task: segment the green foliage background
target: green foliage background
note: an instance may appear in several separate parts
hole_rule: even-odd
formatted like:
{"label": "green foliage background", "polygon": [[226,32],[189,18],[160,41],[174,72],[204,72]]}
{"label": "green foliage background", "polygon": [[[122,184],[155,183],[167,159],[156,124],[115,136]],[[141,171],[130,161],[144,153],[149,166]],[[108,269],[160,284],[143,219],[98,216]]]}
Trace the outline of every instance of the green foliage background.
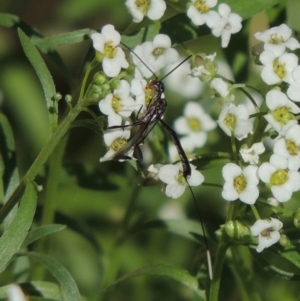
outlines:
{"label": "green foliage background", "polygon": [[[23,283],[24,290],[34,296],[38,290],[40,295],[49,300],[81,300],[80,294],[87,300],[179,300],[205,300],[204,283],[198,284],[198,280],[205,282],[206,272],[199,268],[199,261],[204,262],[202,234],[191,195],[187,192],[178,200],[170,201],[161,191],[159,186],[144,187],[142,179],[129,163],[107,162],[100,164],[99,159],[105,152],[100,134],[83,127],[76,127],[90,117],[82,112],[73,127],[63,139],[34,181],[45,188],[37,193],[34,184],[28,184],[19,208],[14,208],[3,224],[0,245],[1,266],[0,287],[13,282]],[[76,0],[54,1],[0,0],[0,81],[0,89],[3,93],[1,104],[1,171],[3,178],[1,185],[1,197],[12,192],[33,162],[50,136],[57,120],[49,118],[48,110],[54,90],[64,95],[71,94],[75,100],[79,89],[81,71],[91,47],[88,35],[92,29],[96,30],[107,24],[112,24],[124,35],[122,40],[132,48],[145,37],[150,38],[159,31],[170,35],[178,50],[184,54],[184,49],[189,49],[193,52],[217,53],[231,65],[237,82],[247,81],[255,85],[260,81],[258,76],[250,77],[252,71],[249,56],[250,49],[254,44],[252,37],[254,32],[285,22],[294,30],[300,32],[299,11],[299,1],[252,0],[223,0],[245,19],[243,31],[233,37],[228,49],[221,50],[217,39],[209,35],[207,30],[194,27],[184,14],[186,1],[168,1],[168,9],[161,24],[152,24],[148,19],[139,24],[133,24],[122,0]],[[242,246],[235,246],[234,256],[229,252],[222,276],[220,300],[296,300],[299,296],[299,283],[281,279],[263,270],[254,258],[255,254]],[[227,203],[220,198],[221,190],[202,187],[194,189],[209,235],[209,242],[213,258],[216,251],[215,232],[225,221]],[[202,170],[207,182],[222,184],[220,169],[227,159],[212,162],[200,158],[195,163]],[[166,222],[158,219],[158,212],[166,202],[179,204],[186,213],[187,219]],[[181,114],[185,103],[192,99],[186,99],[169,90],[166,94],[168,102],[167,120],[171,125],[175,118]],[[230,148],[229,143],[218,143],[225,137],[219,132],[209,136],[208,144],[198,153],[227,152]],[[162,162],[166,156],[162,141],[166,139],[158,127],[154,132],[154,155],[146,164]],[[217,119],[217,112],[212,109],[210,94],[205,90],[200,103]],[[62,99],[59,103],[59,121],[63,119],[68,106]],[[41,51],[41,61],[31,44],[29,38]],[[99,116],[98,107],[94,106],[92,110]],[[0,292],[0,297],[4,299],[4,287]],[[43,298],[35,296],[32,300],[39,300]],[[289,268],[284,261],[283,268]]]}

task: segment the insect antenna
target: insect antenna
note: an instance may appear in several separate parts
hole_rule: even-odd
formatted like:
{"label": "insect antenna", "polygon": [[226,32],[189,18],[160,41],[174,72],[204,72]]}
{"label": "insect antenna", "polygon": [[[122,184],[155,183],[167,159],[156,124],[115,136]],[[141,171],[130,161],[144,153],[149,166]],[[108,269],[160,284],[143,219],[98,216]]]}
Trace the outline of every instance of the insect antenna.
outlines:
{"label": "insect antenna", "polygon": [[193,56],[191,55],[190,55],[182,61],[175,67],[170,71],[162,78],[159,80],[161,81],[167,77],[168,76],[180,66],[185,62]]}
{"label": "insect antenna", "polygon": [[158,79],[158,77],[156,75],[147,64],[143,61],[141,57],[134,52],[131,48],[122,42],[119,43],[121,44],[126,48],[139,59],[142,64],[151,72],[156,79],[157,81]]}

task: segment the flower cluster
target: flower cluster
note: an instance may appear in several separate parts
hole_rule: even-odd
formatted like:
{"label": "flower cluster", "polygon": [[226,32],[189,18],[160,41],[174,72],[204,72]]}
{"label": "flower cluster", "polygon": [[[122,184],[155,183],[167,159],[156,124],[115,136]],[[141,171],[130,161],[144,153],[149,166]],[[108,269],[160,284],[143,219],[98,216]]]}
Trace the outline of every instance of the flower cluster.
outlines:
{"label": "flower cluster", "polygon": [[[300,165],[300,127],[297,121],[297,116],[300,112],[300,108],[294,102],[300,101],[300,86],[298,80],[299,71],[298,58],[295,54],[287,51],[287,49],[291,50],[300,49],[299,41],[291,37],[292,30],[283,24],[265,31],[255,34],[256,38],[264,43],[264,51],[260,54],[259,59],[262,65],[261,77],[266,84],[271,86],[265,97],[266,105],[269,111],[263,116],[268,124],[265,136],[268,136],[268,132],[277,135],[269,161],[260,163],[259,155],[265,151],[262,142],[257,142],[250,148],[244,146],[239,150],[242,160],[240,165],[229,163],[223,167],[223,175],[225,182],[223,188],[222,195],[225,200],[232,201],[239,199],[244,203],[254,205],[259,196],[259,181],[264,182],[271,191],[275,204],[289,201],[292,197],[293,193],[300,190],[300,175],[299,171]],[[231,133],[240,141],[253,131],[252,126],[248,121],[248,114],[245,108],[235,107],[230,103],[223,106],[218,123],[227,135]],[[279,231],[283,225],[278,219],[272,218],[269,220],[258,220],[251,228],[251,234],[258,237],[257,253],[279,241],[280,237]],[[240,129],[245,129],[244,135],[239,132],[239,124],[243,123]],[[225,92],[221,96],[227,96]],[[247,162],[251,165],[246,166]]]}
{"label": "flower cluster", "polygon": [[241,23],[242,19],[238,14],[232,13],[230,8],[226,3],[221,3],[218,7],[218,12],[211,9],[217,5],[217,0],[192,0],[187,11],[187,15],[192,21],[195,25],[199,26],[205,24],[212,30],[212,34],[217,37],[221,37],[221,44],[223,48],[227,47],[229,43],[231,35],[240,31],[242,27]]}
{"label": "flower cluster", "polygon": [[[222,42],[221,44],[223,48],[227,47],[229,43],[231,35],[240,31],[242,27],[241,23],[242,19],[238,14],[232,13],[230,8],[226,3],[221,3],[218,7],[218,11],[212,10],[217,4],[218,0],[190,0],[187,6],[187,15],[196,26],[200,26],[205,24],[212,30],[212,34],[217,37],[221,37]],[[164,0],[127,0],[126,5],[133,18],[133,22],[141,22],[145,16],[152,20],[158,20],[163,16],[167,7]]]}
{"label": "flower cluster", "polygon": [[[143,143],[143,135],[148,133],[147,125],[151,127],[151,123],[157,122],[163,115],[165,107],[155,107],[159,99],[163,97],[163,85],[153,81],[149,83],[145,80],[169,64],[177,63],[179,56],[177,51],[171,47],[171,40],[167,35],[159,34],[151,41],[145,42],[134,49],[131,57],[134,68],[134,75],[130,81],[123,79],[117,80],[122,68],[126,68],[130,65],[125,59],[125,55],[120,46],[120,36],[112,25],[106,25],[100,33],[96,33],[91,36],[96,53],[96,60],[102,63],[103,71],[107,77],[116,77],[111,80],[96,78],[100,86],[109,85],[104,97],[100,97],[99,108],[102,113],[107,116],[108,129],[104,133],[103,138],[108,151],[100,160],[101,162],[114,159],[121,161],[127,159],[134,159],[134,152],[139,150],[139,145]],[[190,103],[186,108],[186,114],[187,118],[183,117],[177,120],[177,128],[183,128],[180,133],[185,135],[191,151],[195,147],[201,147],[206,141],[206,132],[215,128],[216,124],[197,103]],[[178,198],[184,191],[186,186],[200,185],[204,179],[201,173],[195,170],[195,166],[191,165],[191,174],[187,179],[182,166],[169,164],[151,171],[152,174],[158,174],[159,179],[166,183],[166,194],[173,198]],[[130,128],[133,124],[146,126],[140,129],[132,139],[135,143],[128,142],[130,135]],[[128,120],[135,113],[135,123]],[[187,75],[190,69],[186,70]],[[130,1],[126,1],[128,6]]]}

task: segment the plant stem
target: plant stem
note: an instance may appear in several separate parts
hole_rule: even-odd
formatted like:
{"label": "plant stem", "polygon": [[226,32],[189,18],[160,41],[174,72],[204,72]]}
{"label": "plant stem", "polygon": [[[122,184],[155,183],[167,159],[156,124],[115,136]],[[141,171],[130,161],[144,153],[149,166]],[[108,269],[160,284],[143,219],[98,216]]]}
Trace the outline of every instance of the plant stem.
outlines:
{"label": "plant stem", "polygon": [[0,214],[0,222],[2,222],[9,212],[15,206],[19,199],[28,181],[33,181],[44,164],[48,159],[51,154],[62,138],[67,132],[71,124],[83,109],[83,105],[80,100],[77,104],[69,113],[61,123],[51,135],[39,154],[38,156],[29,169],[17,187],[12,195],[2,208],[1,207]]}

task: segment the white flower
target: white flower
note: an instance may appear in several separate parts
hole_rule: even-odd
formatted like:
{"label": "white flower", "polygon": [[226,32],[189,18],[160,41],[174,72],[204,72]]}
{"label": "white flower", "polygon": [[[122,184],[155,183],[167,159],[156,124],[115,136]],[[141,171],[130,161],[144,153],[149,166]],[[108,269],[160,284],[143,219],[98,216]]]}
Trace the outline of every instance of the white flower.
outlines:
{"label": "white flower", "polygon": [[120,47],[117,47],[121,41],[121,37],[119,33],[115,30],[113,25],[107,25],[102,28],[101,33],[92,33],[91,37],[93,41],[93,46],[97,52],[101,53],[101,58],[103,58],[102,65],[104,73],[109,77],[113,77],[117,76],[120,72],[121,68],[127,68],[129,65],[125,58],[125,55],[123,51]]}
{"label": "white flower", "polygon": [[[136,110],[141,112],[142,113],[144,112],[147,106],[147,102],[149,105],[150,101],[147,101],[148,90],[151,90],[148,92],[153,92],[153,89],[147,89],[147,81],[143,79],[134,78],[131,82],[131,93],[135,96]],[[150,99],[151,101],[151,96]]]}
{"label": "white flower", "polygon": [[[105,131],[103,137],[105,143],[108,147],[108,151],[107,152],[104,156],[100,158],[100,162],[108,161],[113,159],[114,155],[123,147],[127,144],[127,141],[130,137],[130,129],[128,128],[123,128],[125,129],[119,128],[121,129],[117,129],[109,130]],[[133,150],[127,154],[128,158],[133,156]]]}
{"label": "white flower", "polygon": [[205,144],[207,140],[207,136],[206,132],[215,129],[217,125],[215,121],[204,111],[200,104],[193,102],[189,102],[185,107],[184,112],[184,116],[179,118],[175,121],[174,126],[176,132],[181,135],[187,135],[186,139],[187,139],[191,142],[187,143],[190,144],[192,148],[191,151],[195,148],[200,148]]}
{"label": "white flower", "polygon": [[230,40],[231,34],[234,34],[240,31],[242,27],[242,23],[241,25],[242,20],[241,16],[235,13],[231,13],[231,9],[230,8],[227,4],[223,3],[218,6],[218,11],[221,17],[221,21],[219,26],[213,28],[211,33],[217,37],[220,37],[220,35],[222,40],[221,44],[224,49],[228,46]]}
{"label": "white flower", "polygon": [[286,131],[294,125],[298,123],[293,114],[297,114],[300,113],[300,110],[298,106],[287,98],[287,96],[282,92],[276,90],[272,90],[267,93],[266,98],[266,103],[269,109],[269,113],[264,117],[268,122],[280,135],[284,135]]}
{"label": "white flower", "polygon": [[145,15],[150,19],[152,20],[156,20],[160,19],[163,15],[166,9],[166,4],[164,0],[127,0],[125,4],[133,17],[133,22],[134,22],[138,23],[142,21]]}
{"label": "white flower", "polygon": [[219,26],[220,22],[220,17],[218,13],[210,9],[216,5],[217,4],[217,0],[191,0],[191,4],[187,11],[187,16],[191,19],[194,24],[199,26],[205,24],[209,27],[212,28]]}
{"label": "white flower", "polygon": [[115,116],[118,115],[125,117],[129,117],[132,113],[137,107],[132,97],[130,97],[130,86],[128,82],[124,80],[120,80],[120,86],[111,93],[109,94],[103,99],[99,102],[99,106],[100,110],[103,114],[108,115],[108,125],[111,126],[116,125],[120,125],[121,121],[121,117]]}
{"label": "white flower", "polygon": [[286,49],[286,47],[292,50],[294,50],[300,48],[300,44],[299,43],[296,39],[291,37],[292,33],[292,30],[285,24],[280,24],[282,25],[276,27],[270,28],[270,29],[263,32],[258,32],[255,34],[255,38],[263,42],[264,42],[264,49],[266,50],[270,50],[278,57],[284,53]]}
{"label": "white flower", "polygon": [[179,55],[177,51],[171,47],[171,39],[167,35],[163,34],[159,34],[154,38],[153,42],[149,41],[145,42],[142,44],[137,46],[134,51],[139,57],[139,59],[136,55],[132,54],[133,61],[136,66],[142,74],[143,76],[147,78],[151,77],[154,73],[158,71],[167,65],[178,61]]}
{"label": "white flower", "polygon": [[248,149],[246,145],[240,149],[240,153],[244,161],[249,163],[252,165],[257,165],[259,161],[259,155],[263,153],[265,150],[265,148],[262,142],[258,142],[260,143],[255,143],[249,148]]}
{"label": "white flower", "polygon": [[216,63],[214,61],[216,56],[216,52],[214,54],[202,56],[200,55],[196,56],[196,62],[199,57],[200,59],[200,65],[196,67],[194,67],[191,71],[191,76],[193,77],[197,77],[203,82],[209,82],[217,73],[218,67]]}
{"label": "white flower", "polygon": [[300,66],[298,66],[293,70],[292,75],[294,81],[290,84],[290,85],[287,91],[287,94],[290,99],[294,101],[299,102],[300,100]]}
{"label": "white flower", "polygon": [[175,165],[168,164],[161,167],[159,171],[159,176],[160,180],[167,184],[166,189],[166,195],[174,199],[180,197],[184,193],[187,183],[191,186],[197,186],[201,184],[204,180],[203,175],[198,171],[194,165],[190,164],[192,170],[191,175],[188,179],[185,179],[183,175],[181,162]]}
{"label": "white flower", "polygon": [[274,148],[273,149],[274,153],[282,156],[288,159],[288,169],[291,170],[298,170],[300,167],[300,125],[296,124],[294,126],[289,129],[286,133],[285,138],[281,138],[275,142]]}
{"label": "white flower", "polygon": [[268,184],[271,188],[272,193],[275,198],[280,202],[287,202],[291,197],[294,192],[300,189],[300,175],[298,171],[288,170],[288,160],[282,156],[275,154],[273,154],[270,159],[270,162],[265,162],[259,167],[258,174],[260,178],[263,182]]}
{"label": "white flower", "polygon": [[267,203],[272,206],[279,206],[280,204],[275,198],[271,197],[267,199]]}
{"label": "white flower", "polygon": [[222,172],[223,177],[225,181],[223,188],[222,195],[224,199],[229,201],[233,201],[239,198],[243,202],[247,204],[254,204],[257,199],[259,195],[259,190],[257,186],[259,182],[259,177],[258,179],[257,173],[258,167],[249,165],[243,170],[237,165],[233,163],[228,163],[223,167]]}
{"label": "white flower", "polygon": [[256,249],[257,252],[262,252],[264,249],[269,247],[279,241],[280,237],[280,235],[279,231],[282,227],[283,226],[282,222],[277,219],[273,218],[272,217],[270,221],[266,220],[257,220],[250,229],[253,236],[258,236],[258,245]]}
{"label": "white flower", "polygon": [[298,64],[298,58],[295,54],[291,53],[284,53],[278,57],[277,57],[275,53],[269,50],[266,50],[261,53],[259,58],[264,67],[262,70],[261,75],[263,81],[269,85],[272,85],[280,83],[283,81],[291,84],[294,80],[291,72],[295,69]]}
{"label": "white flower", "polygon": [[229,136],[234,135],[238,140],[242,140],[243,138],[247,137],[250,132],[251,134],[253,129],[253,125],[249,118],[249,113],[245,105],[241,104],[237,106],[233,104],[225,104],[223,107],[218,120],[218,123],[222,130]]}
{"label": "white flower", "polygon": [[[189,153],[190,153],[195,149],[194,144],[191,140],[189,136],[184,136],[186,137],[181,137],[179,140],[181,145],[185,152],[188,157],[189,157]],[[180,160],[180,158],[176,147],[173,142],[172,144],[169,144],[168,151],[169,157],[171,162],[174,162]],[[202,141],[206,140],[206,134],[207,133],[203,132],[200,138],[201,142]]]}
{"label": "white flower", "polygon": [[234,99],[234,95],[230,94],[230,88],[229,90],[230,85],[220,78],[214,78],[211,82],[211,88],[213,88],[218,96],[220,96],[225,101],[233,101]]}
{"label": "white flower", "polygon": [[[165,74],[173,70],[175,71],[167,76],[164,80],[165,85],[168,86],[168,89],[175,93],[177,93],[187,98],[192,98],[199,96],[204,89],[204,85],[200,82],[198,78],[191,77],[189,74],[191,71],[190,62],[186,61],[176,69],[173,69],[178,66],[178,62],[168,65],[165,69]],[[183,57],[178,60],[183,61]]]}
{"label": "white flower", "polygon": [[11,284],[7,286],[6,291],[7,299],[4,300],[11,301],[26,301],[27,299],[24,294],[20,286],[16,284]]}

